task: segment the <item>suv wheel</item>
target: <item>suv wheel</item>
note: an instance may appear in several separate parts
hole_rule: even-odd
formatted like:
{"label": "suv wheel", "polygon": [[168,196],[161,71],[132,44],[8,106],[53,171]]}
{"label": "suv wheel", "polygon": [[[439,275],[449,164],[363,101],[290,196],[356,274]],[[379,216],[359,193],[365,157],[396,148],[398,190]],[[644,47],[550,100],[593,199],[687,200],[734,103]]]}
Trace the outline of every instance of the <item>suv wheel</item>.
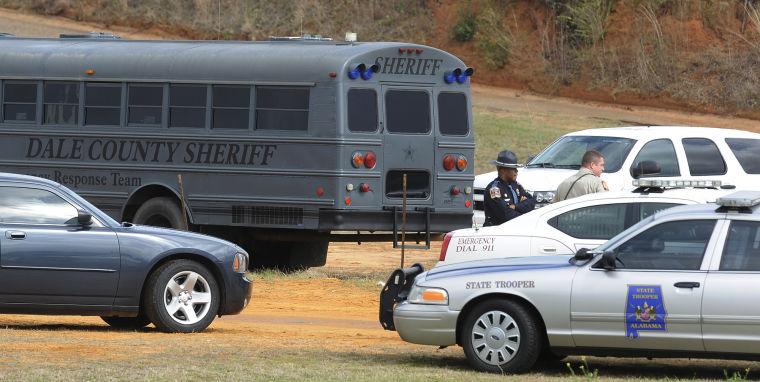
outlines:
{"label": "suv wheel", "polygon": [[210,325],[219,309],[220,299],[219,287],[212,273],[204,266],[194,261],[188,260],[174,260],[163,265],[153,272],[149,278],[146,287],[143,304],[147,315],[159,330],[167,332],[194,332],[201,331]]}

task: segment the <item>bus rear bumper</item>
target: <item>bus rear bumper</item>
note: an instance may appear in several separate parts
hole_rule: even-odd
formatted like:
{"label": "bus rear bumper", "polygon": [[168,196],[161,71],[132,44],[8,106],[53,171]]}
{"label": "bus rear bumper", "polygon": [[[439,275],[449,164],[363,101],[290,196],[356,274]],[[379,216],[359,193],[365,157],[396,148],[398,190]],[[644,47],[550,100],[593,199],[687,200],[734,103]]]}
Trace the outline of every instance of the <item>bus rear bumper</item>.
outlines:
{"label": "bus rear bumper", "polygon": [[[377,211],[355,210],[324,210],[319,211],[319,231],[394,231],[394,211],[390,210]],[[430,233],[443,233],[459,229],[472,227],[472,211],[455,212],[451,211],[429,211]],[[425,232],[427,225],[427,212],[410,208],[407,212],[405,230],[413,232]],[[401,230],[402,215],[400,209],[396,213],[397,230]]]}

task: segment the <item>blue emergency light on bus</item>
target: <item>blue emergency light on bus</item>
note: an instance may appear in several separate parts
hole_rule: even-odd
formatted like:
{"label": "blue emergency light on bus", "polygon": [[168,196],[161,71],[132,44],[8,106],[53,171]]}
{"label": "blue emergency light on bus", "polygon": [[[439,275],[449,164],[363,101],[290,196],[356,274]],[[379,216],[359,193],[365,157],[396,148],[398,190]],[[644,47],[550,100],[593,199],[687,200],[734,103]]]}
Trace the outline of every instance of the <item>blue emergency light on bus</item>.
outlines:
{"label": "blue emergency light on bus", "polygon": [[452,71],[446,71],[444,74],[444,82],[447,84],[451,84],[455,82],[462,84],[466,82],[468,77],[472,76],[474,72],[474,68],[467,68],[463,71],[461,68],[457,68]]}
{"label": "blue emergency light on bus", "polygon": [[368,67],[363,63],[357,65],[352,69],[348,73],[348,77],[353,80],[360,77],[365,80],[370,80],[374,73],[378,72],[380,68],[378,64],[374,64]]}

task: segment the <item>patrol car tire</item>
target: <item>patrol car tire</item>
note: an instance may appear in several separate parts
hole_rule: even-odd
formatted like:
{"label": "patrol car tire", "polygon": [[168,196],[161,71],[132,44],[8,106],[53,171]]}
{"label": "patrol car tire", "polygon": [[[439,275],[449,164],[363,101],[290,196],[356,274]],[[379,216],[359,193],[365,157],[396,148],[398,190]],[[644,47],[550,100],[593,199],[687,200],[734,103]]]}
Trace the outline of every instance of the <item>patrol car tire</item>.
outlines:
{"label": "patrol car tire", "polygon": [[[167,262],[152,272],[148,278],[143,296],[142,306],[147,316],[159,331],[174,333],[188,333],[201,331],[208,327],[214,319],[219,309],[221,295],[216,279],[210,270],[196,261],[182,259]],[[208,302],[198,307],[191,300],[189,305],[193,312],[187,313],[187,304],[176,310],[174,314],[170,314],[173,302],[178,299],[180,292],[185,298],[188,293],[193,296],[197,296],[199,292],[207,295]],[[182,279],[183,275],[193,275],[197,277],[193,288],[183,288],[187,279]],[[179,293],[175,293],[171,285],[172,281],[183,287]],[[190,313],[196,314],[195,320]],[[187,323],[183,323],[183,317]]]}
{"label": "patrol car tire", "polygon": [[169,197],[156,197],[148,200],[139,207],[133,219],[134,223],[144,225],[148,225],[162,227],[166,228],[181,229],[185,226],[184,216],[176,200]]}
{"label": "patrol car tire", "polygon": [[[501,300],[487,300],[474,307],[467,315],[463,326],[462,343],[465,355],[472,367],[480,371],[495,373],[520,373],[528,371],[535,365],[541,353],[541,346],[543,342],[540,327],[530,312],[523,306],[518,303]],[[488,327],[489,319],[498,325],[492,326],[492,328],[499,326],[498,321],[504,324],[507,330],[499,332],[493,338],[500,344],[505,344],[507,338],[514,340],[514,334],[517,333],[518,346],[514,353],[509,354],[510,358],[504,363],[500,363],[498,352],[491,352],[491,359],[496,359],[495,364],[484,361],[479,355],[473,344],[477,340],[473,338],[481,335],[476,332],[484,332],[488,336],[490,332],[481,325]],[[486,348],[490,344],[484,344],[480,347],[481,355]],[[490,314],[495,314],[490,318],[486,318]],[[502,353],[508,355],[508,350]],[[480,329],[475,330],[478,324]],[[484,335],[482,340],[487,341]],[[483,324],[484,315],[486,322]]]}
{"label": "patrol car tire", "polygon": [[136,330],[141,329],[145,327],[151,323],[150,319],[142,313],[135,317],[127,317],[101,316],[101,319],[105,322],[110,326],[114,328],[126,330]]}

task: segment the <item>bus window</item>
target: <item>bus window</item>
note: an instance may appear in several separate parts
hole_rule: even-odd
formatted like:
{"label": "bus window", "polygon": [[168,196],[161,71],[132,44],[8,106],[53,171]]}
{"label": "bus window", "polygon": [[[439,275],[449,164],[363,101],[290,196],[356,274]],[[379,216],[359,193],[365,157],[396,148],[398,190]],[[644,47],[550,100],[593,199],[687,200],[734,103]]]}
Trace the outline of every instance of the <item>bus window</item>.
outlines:
{"label": "bus window", "polygon": [[122,87],[120,83],[86,83],[85,96],[85,125],[120,126],[121,102]]}
{"label": "bus window", "polygon": [[377,98],[375,90],[371,89],[350,89],[348,92],[348,129],[353,132],[376,132],[378,128],[378,119]]}
{"label": "bus window", "polygon": [[468,125],[468,117],[466,97],[464,93],[440,93],[438,96],[438,105],[439,127],[441,134],[448,135],[464,136],[468,134],[469,130]]}
{"label": "bus window", "polygon": [[71,82],[45,82],[43,92],[44,106],[44,124],[69,125],[76,125],[78,121],[79,91],[79,83]]}
{"label": "bus window", "polygon": [[213,93],[212,128],[217,129],[248,129],[249,123],[250,93],[250,86],[213,86]]}
{"label": "bus window", "polygon": [[293,130],[308,131],[309,92],[309,89],[304,87],[268,87],[260,86],[256,88],[256,130]]}
{"label": "bus window", "polygon": [[128,109],[128,124],[133,125],[147,125],[160,126],[162,122],[163,90],[164,89],[162,84],[129,84],[128,91],[128,98],[129,102]]}
{"label": "bus window", "polygon": [[206,124],[207,88],[206,85],[174,84],[170,86],[169,96],[170,98],[169,127],[196,128],[204,128]]}
{"label": "bus window", "polygon": [[18,82],[10,82],[6,81],[4,84],[3,99],[3,114],[5,122],[32,122],[36,121],[37,82],[28,82],[24,83]]}
{"label": "bus window", "polygon": [[426,134],[430,132],[430,105],[428,93],[424,91],[388,90],[385,96],[386,118],[387,128],[390,133],[399,133]]}

